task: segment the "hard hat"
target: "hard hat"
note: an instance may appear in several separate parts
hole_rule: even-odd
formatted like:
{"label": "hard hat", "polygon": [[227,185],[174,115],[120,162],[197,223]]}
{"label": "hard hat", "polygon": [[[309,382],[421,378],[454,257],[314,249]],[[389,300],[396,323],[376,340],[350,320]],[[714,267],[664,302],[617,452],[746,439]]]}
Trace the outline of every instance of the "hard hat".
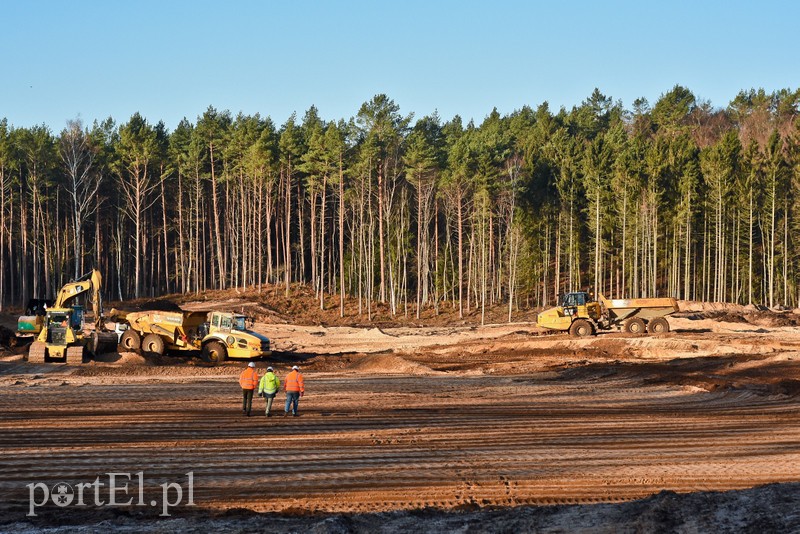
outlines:
{"label": "hard hat", "polygon": [[295,366],[292,367],[292,370],[299,370],[299,367],[295,365]]}
{"label": "hard hat", "polygon": [[255,363],[253,362],[249,362],[248,366],[251,367],[255,367]]}
{"label": "hard hat", "polygon": [[267,371],[273,371],[273,369],[271,366],[267,368]]}

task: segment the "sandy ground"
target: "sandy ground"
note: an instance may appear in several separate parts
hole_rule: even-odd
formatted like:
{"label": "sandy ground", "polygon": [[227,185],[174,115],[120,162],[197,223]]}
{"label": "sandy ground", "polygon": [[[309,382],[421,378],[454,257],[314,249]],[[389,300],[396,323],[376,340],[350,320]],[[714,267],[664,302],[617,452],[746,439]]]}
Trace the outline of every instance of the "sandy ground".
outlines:
{"label": "sandy ground", "polygon": [[[800,478],[800,370],[800,319],[796,314],[684,305],[684,312],[669,321],[674,331],[656,337],[606,333],[585,340],[550,334],[530,324],[355,327],[287,324],[269,319],[254,326],[271,338],[276,351],[269,362],[282,378],[295,362],[303,368],[308,386],[297,418],[282,418],[282,393],[273,409],[279,417],[265,418],[261,398],[252,417],[243,417],[237,378],[243,364],[231,362],[213,369],[185,356],[147,359],[133,353],[111,354],[78,367],[59,364],[28,365],[18,353],[0,357],[0,529],[33,530],[58,526],[85,532],[108,525],[124,530],[254,530],[339,532],[370,531],[404,532],[419,527],[441,531],[507,530],[590,531],[800,529],[798,482]],[[192,471],[195,506],[175,506],[171,518],[158,518],[158,506],[39,508],[37,518],[26,517],[29,507],[28,483],[89,483],[109,472],[143,473],[144,494],[159,496],[162,483],[182,481]]]}

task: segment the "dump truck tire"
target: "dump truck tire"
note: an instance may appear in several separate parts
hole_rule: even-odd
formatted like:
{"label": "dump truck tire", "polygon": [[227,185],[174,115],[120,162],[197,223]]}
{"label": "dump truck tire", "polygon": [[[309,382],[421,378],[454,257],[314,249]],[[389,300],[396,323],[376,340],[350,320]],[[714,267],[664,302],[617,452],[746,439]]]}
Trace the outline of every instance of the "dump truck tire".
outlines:
{"label": "dump truck tire", "polygon": [[212,341],[203,346],[203,356],[205,360],[213,365],[216,365],[226,360],[227,355],[227,351],[224,345],[217,341]]}
{"label": "dump truck tire", "polygon": [[648,323],[647,328],[648,332],[655,334],[659,334],[666,333],[670,331],[670,327],[668,321],[663,317],[660,317],[653,319]]}
{"label": "dump truck tire", "polygon": [[141,348],[143,353],[147,354],[148,353],[152,354],[163,355],[165,347],[163,339],[159,335],[151,333],[145,336],[142,342]]}
{"label": "dump truck tire", "polygon": [[594,330],[593,325],[589,322],[583,319],[576,319],[571,325],[569,331],[570,335],[577,337],[582,337],[589,336],[594,334]]}
{"label": "dump truck tire", "polygon": [[627,320],[624,324],[624,331],[628,333],[637,334],[643,334],[647,331],[646,326],[644,322],[641,318],[635,317]]}
{"label": "dump truck tire", "polygon": [[28,356],[28,363],[44,363],[46,355],[47,349],[45,343],[36,341],[31,344],[29,349]]}
{"label": "dump truck tire", "polygon": [[134,330],[128,329],[121,336],[119,344],[121,348],[121,352],[134,352],[140,349],[141,343],[141,339],[138,333]]}
{"label": "dump truck tire", "polygon": [[66,355],[65,362],[68,365],[81,365],[83,362],[85,350],[85,346],[76,346],[72,347],[68,347],[66,351]]}

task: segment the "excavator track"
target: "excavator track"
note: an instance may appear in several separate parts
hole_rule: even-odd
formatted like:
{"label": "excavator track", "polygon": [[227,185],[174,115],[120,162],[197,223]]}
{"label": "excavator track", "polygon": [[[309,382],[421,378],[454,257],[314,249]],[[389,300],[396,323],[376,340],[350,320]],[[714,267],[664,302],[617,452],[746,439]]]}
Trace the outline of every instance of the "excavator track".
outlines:
{"label": "excavator track", "polygon": [[66,364],[71,365],[80,365],[83,363],[84,347],[82,346],[76,346],[74,347],[68,347],[66,353]]}
{"label": "excavator track", "polygon": [[29,349],[28,356],[28,363],[44,363],[47,349],[45,343],[38,341],[34,341],[31,345]]}

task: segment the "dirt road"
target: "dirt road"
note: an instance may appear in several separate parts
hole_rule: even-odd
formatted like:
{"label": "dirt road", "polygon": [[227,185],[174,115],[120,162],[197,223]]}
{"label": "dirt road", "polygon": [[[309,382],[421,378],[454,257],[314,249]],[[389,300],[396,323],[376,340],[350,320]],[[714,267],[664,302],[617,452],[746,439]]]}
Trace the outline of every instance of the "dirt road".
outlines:
{"label": "dirt road", "polygon": [[[455,509],[533,504],[616,503],[664,491],[697,492],[747,488],[766,483],[800,481],[800,371],[800,328],[685,318],[673,320],[674,332],[657,337],[608,334],[588,339],[550,336],[524,325],[456,329],[340,331],[334,328],[261,325],[278,344],[292,342],[294,353],[275,354],[280,376],[297,360],[306,373],[307,387],[299,418],[263,417],[263,400],[257,398],[258,416],[242,417],[237,379],[239,363],[210,368],[182,359],[148,362],[132,354],[75,368],[49,364],[33,367],[10,355],[0,363],[0,515],[22,519],[28,508],[28,483],[91,482],[109,472],[143,473],[147,496],[168,481],[184,480],[192,472],[195,504],[207,510],[247,509],[260,512],[372,512],[426,508]],[[343,335],[358,352],[341,351]]]}

